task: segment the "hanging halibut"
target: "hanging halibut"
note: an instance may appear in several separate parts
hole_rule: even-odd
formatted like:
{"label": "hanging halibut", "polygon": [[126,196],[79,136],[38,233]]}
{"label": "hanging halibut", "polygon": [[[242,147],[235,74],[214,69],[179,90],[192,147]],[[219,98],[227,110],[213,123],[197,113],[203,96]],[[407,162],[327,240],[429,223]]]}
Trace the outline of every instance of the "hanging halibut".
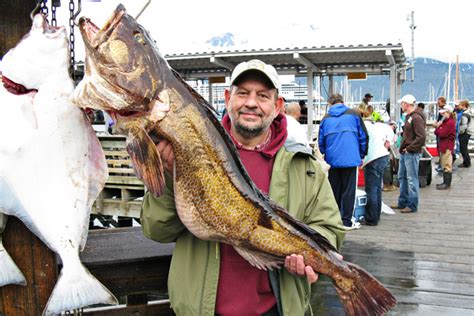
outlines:
{"label": "hanging halibut", "polygon": [[[57,282],[44,311],[46,315],[54,314],[95,304],[116,304],[117,300],[80,262],[79,253],[84,247],[87,237],[90,210],[93,202],[101,191],[107,178],[107,166],[100,144],[90,123],[82,111],[72,104],[73,83],[68,74],[69,61],[68,43],[64,27],[52,27],[48,25],[42,15],[35,15],[30,32],[12,49],[4,57],[2,63],[3,85],[0,89],[0,105],[2,109],[0,117],[0,212],[17,217],[52,250],[60,255],[63,266]],[[0,256],[0,269],[4,269],[6,256]]]}

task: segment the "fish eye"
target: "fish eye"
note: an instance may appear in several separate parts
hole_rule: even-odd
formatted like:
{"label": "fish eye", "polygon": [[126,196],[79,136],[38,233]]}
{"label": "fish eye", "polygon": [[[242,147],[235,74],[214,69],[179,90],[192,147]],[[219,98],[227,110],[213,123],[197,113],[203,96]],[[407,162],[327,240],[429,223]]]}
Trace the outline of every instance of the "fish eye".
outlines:
{"label": "fish eye", "polygon": [[145,39],[142,33],[141,33],[137,31],[134,32],[134,37],[135,41],[143,45],[146,44]]}

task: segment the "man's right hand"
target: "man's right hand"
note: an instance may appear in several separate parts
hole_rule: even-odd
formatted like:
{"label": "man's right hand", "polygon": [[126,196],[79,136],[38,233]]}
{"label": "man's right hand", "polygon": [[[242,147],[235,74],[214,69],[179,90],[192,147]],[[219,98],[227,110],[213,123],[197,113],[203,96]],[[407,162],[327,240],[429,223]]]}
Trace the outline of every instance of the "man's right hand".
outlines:
{"label": "man's right hand", "polygon": [[162,161],[163,167],[165,172],[172,176],[173,173],[174,158],[175,159],[173,148],[171,144],[167,140],[163,139],[161,139],[159,143],[156,145],[158,153],[159,153]]}

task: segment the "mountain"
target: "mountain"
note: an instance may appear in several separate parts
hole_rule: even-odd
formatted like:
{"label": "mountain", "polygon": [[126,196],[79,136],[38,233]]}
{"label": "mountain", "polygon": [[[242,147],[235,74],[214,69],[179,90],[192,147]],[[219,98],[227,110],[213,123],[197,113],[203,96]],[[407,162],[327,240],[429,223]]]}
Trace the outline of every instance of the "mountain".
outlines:
{"label": "mountain", "polygon": [[[449,66],[451,69],[451,74],[450,95],[449,100],[453,100],[455,71],[455,64],[451,64],[429,58],[415,58],[415,75],[413,83],[411,80],[411,69],[407,73],[407,77],[401,88],[401,94],[412,94],[420,101],[433,101],[439,96],[446,94],[445,88]],[[389,80],[388,76],[368,76],[368,79],[363,81],[350,81],[352,91],[362,91],[362,95],[369,91],[374,97],[374,101],[383,101],[389,97]],[[461,63],[459,66],[459,99],[465,99],[474,100],[474,64],[470,63]]]}
{"label": "mountain", "polygon": [[[412,94],[421,102],[435,101],[437,97],[445,94],[446,79],[449,67],[451,67],[451,75],[450,96],[448,99],[452,101],[454,92],[455,64],[451,64],[429,58],[415,58],[415,77],[413,83],[411,80],[411,69],[407,73],[407,77],[401,88],[401,94]],[[370,92],[374,97],[373,102],[386,101],[389,97],[389,76],[372,75],[374,76],[368,76],[366,80],[350,80],[349,83],[352,97],[352,101],[356,102],[361,100],[365,93]],[[459,66],[459,92],[458,99],[465,99],[474,100],[474,63],[461,63]],[[341,89],[345,84],[345,77],[334,77],[335,90],[341,93]],[[329,85],[328,79],[324,78],[322,86],[323,96],[327,94],[327,89]],[[298,84],[306,85],[306,77],[297,77],[294,81]]]}
{"label": "mountain", "polygon": [[214,47],[230,47],[235,45],[234,39],[234,35],[232,33],[228,32],[221,35],[212,37],[212,38],[206,41],[206,44],[208,44]]}

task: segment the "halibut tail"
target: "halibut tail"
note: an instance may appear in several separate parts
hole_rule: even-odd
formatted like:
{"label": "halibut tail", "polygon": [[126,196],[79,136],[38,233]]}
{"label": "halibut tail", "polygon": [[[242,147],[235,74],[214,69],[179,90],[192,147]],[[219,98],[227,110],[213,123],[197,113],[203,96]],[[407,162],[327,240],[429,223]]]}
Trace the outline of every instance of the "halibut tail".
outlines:
{"label": "halibut tail", "polygon": [[26,285],[26,281],[24,276],[20,270],[16,265],[8,253],[3,246],[1,240],[1,235],[0,237],[0,287],[11,284]]}
{"label": "halibut tail", "polygon": [[64,267],[59,276],[58,280],[54,289],[43,312],[43,316],[55,315],[60,314],[65,311],[77,309],[88,306],[98,304],[102,304],[117,305],[118,301],[113,294],[92,275],[83,265],[79,263],[69,270],[65,271],[66,267]]}

